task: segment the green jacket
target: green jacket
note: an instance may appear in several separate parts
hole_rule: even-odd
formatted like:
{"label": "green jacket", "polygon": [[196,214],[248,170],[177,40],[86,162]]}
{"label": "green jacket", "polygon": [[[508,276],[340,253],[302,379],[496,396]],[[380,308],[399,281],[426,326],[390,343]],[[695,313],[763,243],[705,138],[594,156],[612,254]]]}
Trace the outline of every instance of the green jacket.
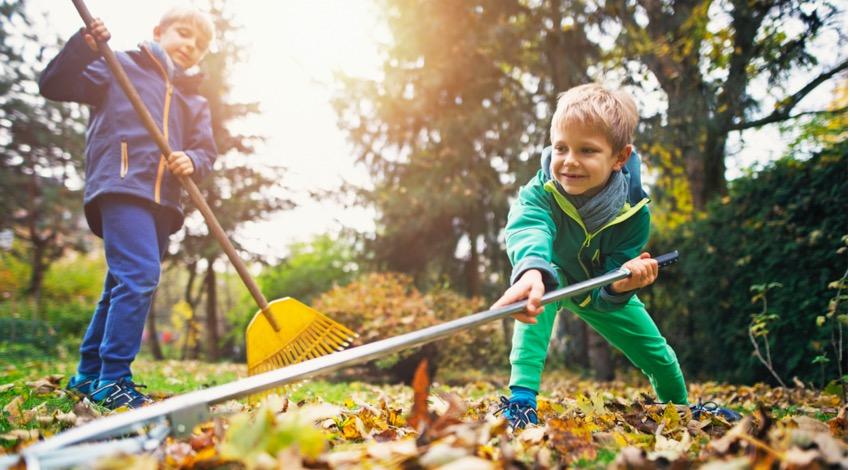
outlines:
{"label": "green jacket", "polygon": [[[576,209],[559,191],[549,175],[548,165],[544,164],[533,179],[519,191],[519,196],[510,209],[506,229],[506,242],[508,254],[513,267],[511,283],[515,283],[526,270],[538,269],[542,272],[547,291],[557,288],[560,283],[557,268],[565,278],[567,285],[594,277],[616,269],[629,260],[638,256],[648,241],[650,228],[649,198],[645,197],[631,203],[627,202],[616,217],[594,233],[588,233]],[[605,288],[599,288],[582,297],[572,299],[581,306],[607,311],[619,308],[631,298],[635,291],[618,294],[613,294]]]}

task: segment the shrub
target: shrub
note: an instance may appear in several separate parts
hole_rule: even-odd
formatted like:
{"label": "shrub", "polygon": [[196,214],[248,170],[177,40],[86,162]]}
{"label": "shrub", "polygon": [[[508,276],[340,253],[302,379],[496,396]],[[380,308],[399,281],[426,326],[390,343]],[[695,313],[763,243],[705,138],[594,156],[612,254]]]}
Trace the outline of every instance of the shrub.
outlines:
{"label": "shrub", "polygon": [[[361,336],[355,341],[355,345],[365,344],[417,330],[463,316],[486,308],[481,299],[469,299],[445,288],[439,288],[424,294],[415,288],[409,276],[393,273],[370,273],[362,276],[346,286],[337,287],[322,295],[313,305],[316,309],[358,332]],[[432,364],[450,368],[489,368],[506,363],[507,359],[501,326],[497,321],[469,331],[461,332],[440,341],[428,352],[436,357],[431,358]],[[421,347],[390,355],[372,365],[379,370],[390,371],[398,379],[404,379],[413,370],[400,370],[397,366],[402,365],[407,368],[410,358],[421,354]]]}
{"label": "shrub", "polygon": [[[676,349],[687,374],[737,382],[771,381],[770,372],[755,359],[748,335],[751,316],[761,311],[761,306],[752,303],[750,286],[780,282],[783,287],[771,290],[768,308],[779,316],[772,324],[768,339],[779,376],[790,379],[794,376],[809,382],[821,382],[821,369],[811,363],[830,340],[829,329],[818,327],[818,317],[824,315],[835,294],[828,286],[847,271],[846,249],[848,192],[847,153],[846,144],[834,150],[824,152],[806,161],[783,158],[752,178],[742,178],[732,182],[728,196],[710,205],[705,216],[657,239],[652,251],[659,253],[675,248],[683,253],[679,265],[643,296]],[[846,354],[842,359],[846,371]]]}

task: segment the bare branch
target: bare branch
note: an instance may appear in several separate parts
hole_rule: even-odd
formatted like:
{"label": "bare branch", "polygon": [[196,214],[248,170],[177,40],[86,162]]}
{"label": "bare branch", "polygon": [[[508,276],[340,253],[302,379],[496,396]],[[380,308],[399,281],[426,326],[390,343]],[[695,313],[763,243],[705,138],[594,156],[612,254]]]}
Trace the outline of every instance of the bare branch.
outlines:
{"label": "bare branch", "polygon": [[[770,114],[760,119],[754,121],[738,123],[731,126],[730,130],[743,130],[790,119],[804,115],[809,114],[828,112],[842,112],[842,110],[837,110],[821,111],[801,113],[792,116],[791,112],[796,105],[806,96],[821,84],[840,72],[847,70],[848,65],[848,61],[846,60],[830,70],[823,73],[792,95],[782,100],[781,105]],[[846,106],[843,110],[846,111]]]}

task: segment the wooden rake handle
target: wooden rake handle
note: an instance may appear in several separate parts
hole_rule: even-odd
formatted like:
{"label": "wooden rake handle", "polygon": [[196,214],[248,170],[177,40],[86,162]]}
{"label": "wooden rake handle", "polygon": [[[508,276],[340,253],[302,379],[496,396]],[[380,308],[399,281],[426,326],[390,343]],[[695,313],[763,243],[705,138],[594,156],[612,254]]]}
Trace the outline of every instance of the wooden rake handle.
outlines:
{"label": "wooden rake handle", "polygon": [[[212,234],[222,247],[225,253],[266,318],[275,331],[279,331],[280,327],[268,311],[269,304],[238,254],[193,180],[189,176],[179,175],[178,179],[192,201],[199,210]],[[149,134],[153,138],[163,155],[168,156],[173,151],[142,101],[137,91],[130,81],[114,53],[106,42],[97,41],[98,47],[112,73],[125,93]],[[90,26],[94,19],[83,0],[71,0],[86,26]]]}

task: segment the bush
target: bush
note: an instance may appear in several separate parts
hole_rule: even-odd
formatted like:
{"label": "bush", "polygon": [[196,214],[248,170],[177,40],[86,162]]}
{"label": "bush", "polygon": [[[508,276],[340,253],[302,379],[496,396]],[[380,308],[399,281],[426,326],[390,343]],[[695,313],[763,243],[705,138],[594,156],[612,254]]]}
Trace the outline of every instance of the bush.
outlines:
{"label": "bush", "polygon": [[[676,349],[687,375],[737,382],[773,381],[768,371],[754,356],[748,333],[752,315],[761,311],[762,305],[752,303],[751,286],[780,283],[783,287],[770,290],[767,299],[769,311],[779,316],[771,325],[768,337],[774,364],[780,377],[789,379],[794,376],[809,382],[822,382],[821,369],[812,362],[830,343],[830,330],[818,325],[818,317],[824,315],[836,293],[828,284],[841,278],[847,270],[846,250],[848,191],[846,140],[844,145],[804,161],[787,158],[779,161],[752,178],[744,178],[731,182],[729,196],[710,205],[704,218],[682,226],[672,233],[661,234],[652,251],[659,253],[675,248],[682,252],[681,263],[643,296],[658,319],[662,329]],[[840,359],[846,372],[847,355]]]}
{"label": "bush", "polygon": [[[438,288],[424,295],[414,287],[411,278],[405,275],[392,273],[372,273],[360,277],[348,285],[335,288],[321,296],[313,307],[358,332],[361,336],[355,342],[355,346],[411,332],[486,309],[482,299],[469,299],[445,288]],[[440,341],[426,352],[433,366],[452,368],[491,368],[507,363],[507,358],[501,325],[498,321],[467,331],[461,332]],[[388,371],[397,379],[404,379],[413,372],[408,367],[417,363],[409,359],[423,355],[420,347],[391,355],[376,362],[373,366],[380,371]]]}
{"label": "bush", "polygon": [[[4,301],[0,302],[0,326],[5,334],[0,335],[0,356],[13,357],[71,356],[75,355],[92,315],[102,288],[105,271],[103,258],[73,254],[53,264],[45,275],[40,309],[36,312],[34,301],[23,295],[24,284],[16,286],[10,283],[3,283]],[[24,277],[19,279],[28,279],[29,267],[17,262],[8,254],[3,258],[5,270],[0,270],[0,281],[5,273]]]}

